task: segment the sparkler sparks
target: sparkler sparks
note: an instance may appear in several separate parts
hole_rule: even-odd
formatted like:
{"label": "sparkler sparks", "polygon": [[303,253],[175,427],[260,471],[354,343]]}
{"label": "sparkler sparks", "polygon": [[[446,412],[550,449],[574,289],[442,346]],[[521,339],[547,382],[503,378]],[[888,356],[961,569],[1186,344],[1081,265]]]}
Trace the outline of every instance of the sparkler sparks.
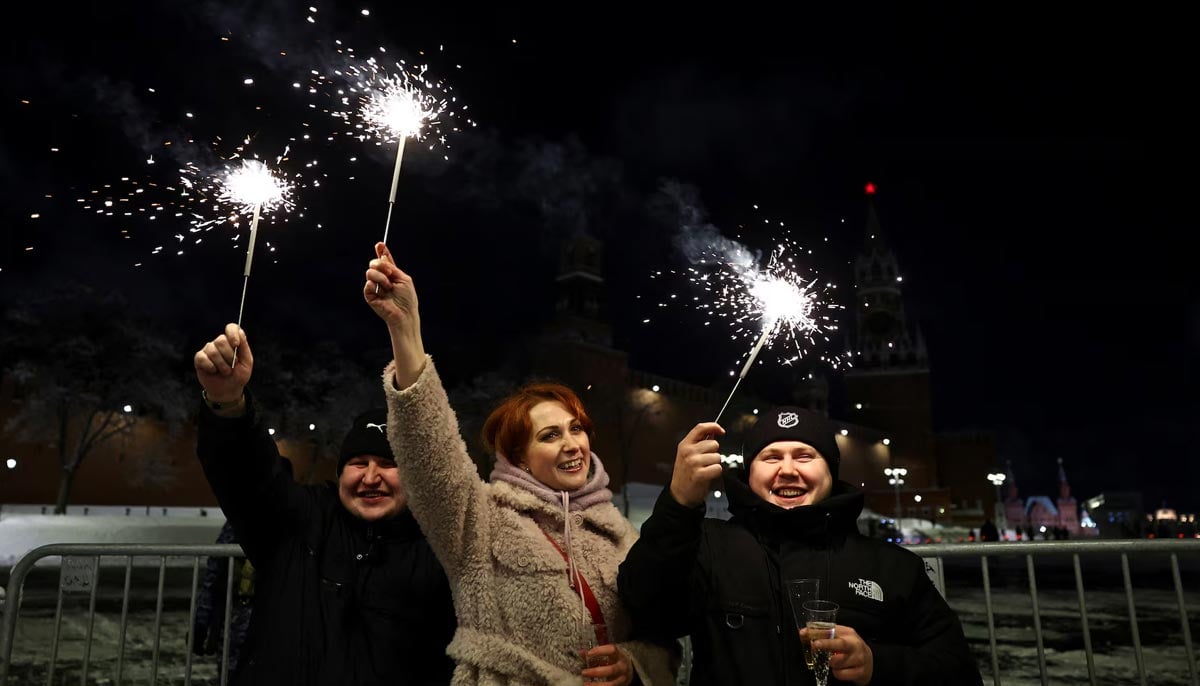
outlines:
{"label": "sparkler sparks", "polygon": [[[794,241],[787,239],[774,246],[763,269],[742,245],[722,252],[711,249],[702,252],[693,266],[687,268],[682,274],[701,292],[690,298],[690,306],[706,315],[706,327],[716,320],[728,321],[734,340],[753,340],[733,389],[717,417],[718,421],[762,349],[778,345],[784,351],[778,361],[788,366],[817,354],[822,362],[838,367],[848,363],[844,354],[827,351],[831,332],[838,330],[836,315],[843,307],[831,301],[829,291],[837,287],[829,282],[823,283],[814,275],[806,279],[799,270],[795,255],[804,252]],[[677,294],[671,294],[667,301],[680,302]],[[660,302],[659,307],[667,307],[669,302]]]}
{"label": "sparkler sparks", "polygon": [[292,207],[292,184],[271,171],[264,163],[258,160],[242,160],[241,165],[225,173],[220,180],[221,191],[217,198],[219,202],[229,204],[242,214],[254,213],[259,208],[264,212],[269,212],[279,206],[286,210]]}
{"label": "sparkler sparks", "polygon": [[373,137],[378,145],[407,138],[429,141],[428,149],[433,150],[438,144],[447,145],[444,127],[456,133],[459,129],[449,121],[468,108],[459,104],[451,89],[444,81],[434,80],[429,76],[427,66],[412,66],[404,60],[381,62],[374,57],[359,58],[351,47],[338,47],[346,66],[324,73],[312,69],[307,91],[318,100],[309,106],[315,109],[322,99],[328,101],[321,109],[346,125],[345,134],[363,142]]}
{"label": "sparkler sparks", "polygon": [[402,73],[401,75],[384,77],[365,98],[362,110],[362,116],[370,131],[385,138],[420,138],[427,123],[437,123],[437,115],[446,110],[446,102],[437,98],[422,90],[420,83]]}
{"label": "sparkler sparks", "polygon": [[[353,181],[364,177],[362,143],[381,148],[397,145],[391,203],[405,143],[414,150],[419,142],[448,162],[449,138],[463,126],[477,125],[465,116],[467,108],[444,81],[433,78],[427,66],[406,59],[392,46],[363,45],[359,51],[339,37],[326,49],[289,49],[296,46],[279,45],[277,67],[294,69],[280,83],[290,95],[283,97],[251,68],[239,68],[228,84],[248,93],[262,90],[265,102],[245,101],[254,109],[246,123],[249,129],[266,131],[272,146],[290,143],[296,164],[273,165],[282,187],[279,198],[263,202],[261,213],[275,223],[306,216],[293,205],[292,192],[326,186],[335,176]],[[226,227],[235,247],[245,247],[246,225],[256,205],[233,187],[254,181],[247,169],[221,165],[240,164],[245,142],[234,151],[210,128],[217,120],[208,112],[188,106],[177,110],[182,129],[147,125],[150,140],[158,138],[158,149],[145,149],[143,168],[126,172],[119,181],[98,184],[75,195],[75,207],[118,222],[119,238],[137,246],[146,233],[137,226],[166,227],[169,231],[145,247],[154,254],[180,255],[202,242],[205,232]],[[165,89],[143,84],[142,92],[154,96]],[[413,59],[426,61],[425,51],[416,50]],[[323,20],[328,17],[309,8],[309,14]],[[162,243],[174,244],[179,250],[163,249]],[[226,43],[238,36],[220,36]]]}
{"label": "sparkler sparks", "polygon": [[743,253],[731,256],[709,251],[702,254],[696,265],[685,271],[687,279],[705,295],[692,296],[694,308],[709,315],[706,325],[717,319],[729,321],[734,339],[752,340],[765,336],[764,348],[781,342],[788,352],[779,360],[787,366],[816,352],[822,361],[838,367],[845,362],[841,355],[818,351],[822,343],[829,343],[829,333],[837,330],[836,315],[843,307],[829,301],[828,291],[837,287],[831,283],[822,284],[816,276],[806,279],[798,269],[794,255],[803,251],[792,240],[784,240],[774,247],[763,269]]}

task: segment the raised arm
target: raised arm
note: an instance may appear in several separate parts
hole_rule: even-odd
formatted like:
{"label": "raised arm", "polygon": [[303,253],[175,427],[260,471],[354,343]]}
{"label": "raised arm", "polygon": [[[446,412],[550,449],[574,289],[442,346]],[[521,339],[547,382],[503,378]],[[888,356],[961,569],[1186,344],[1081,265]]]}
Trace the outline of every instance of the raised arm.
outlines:
{"label": "raised arm", "polygon": [[451,578],[457,576],[467,546],[487,544],[487,493],[461,437],[456,417],[432,361],[425,354],[421,335],[417,294],[411,277],[396,267],[386,247],[380,242],[376,247],[377,258],[370,262],[363,291],[365,300],[387,325],[392,345],[394,361],[385,368],[383,383],[389,414],[387,431],[408,497],[409,507]]}
{"label": "raised arm", "polygon": [[254,356],[244,331],[234,324],[228,324],[224,333],[206,344],[194,357],[195,372],[203,391],[204,406],[198,416],[197,453],[208,481],[247,556],[257,565],[263,564],[265,549],[274,545],[283,533],[305,518],[311,503],[303,488],[295,483],[283,465],[275,443],[261,423],[247,388],[253,370]]}
{"label": "raised arm", "polygon": [[702,553],[702,524],[705,514],[704,499],[711,482],[722,473],[717,441],[708,437],[723,434],[723,430],[716,423],[703,423],[696,426],[679,444],[670,488],[663,490],[649,519],[642,525],[641,536],[630,550],[619,571],[618,582],[620,598],[633,619],[635,635],[656,638],[675,638],[687,634],[692,616],[700,609],[693,606],[703,576],[700,572]]}

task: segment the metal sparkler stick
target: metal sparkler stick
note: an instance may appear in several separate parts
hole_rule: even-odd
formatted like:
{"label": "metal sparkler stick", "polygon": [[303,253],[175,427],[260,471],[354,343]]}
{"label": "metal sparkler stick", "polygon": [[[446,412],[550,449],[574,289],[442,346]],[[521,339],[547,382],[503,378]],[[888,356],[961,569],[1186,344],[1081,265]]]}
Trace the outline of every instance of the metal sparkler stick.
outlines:
{"label": "metal sparkler stick", "polygon": [[763,346],[769,337],[774,325],[774,324],[765,328],[762,334],[754,346],[747,361],[738,376],[734,386],[713,423],[719,423],[720,419],[724,412],[728,407],[730,402],[741,382],[746,376],[751,366],[754,362]]}

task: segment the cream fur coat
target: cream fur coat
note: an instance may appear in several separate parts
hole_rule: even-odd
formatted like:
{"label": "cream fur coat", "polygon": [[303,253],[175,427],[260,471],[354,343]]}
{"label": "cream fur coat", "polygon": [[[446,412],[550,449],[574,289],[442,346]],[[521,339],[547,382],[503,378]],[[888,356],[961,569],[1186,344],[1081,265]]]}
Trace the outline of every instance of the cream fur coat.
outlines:
{"label": "cream fur coat", "polygon": [[[411,509],[450,579],[459,626],[447,652],[457,662],[452,683],[456,686],[581,685],[578,630],[581,606],[577,593],[569,586],[566,562],[545,537],[548,533],[560,548],[564,546],[563,508],[543,501],[531,493],[502,482],[483,483],[461,437],[457,421],[431,359],[427,358],[423,372],[411,388],[396,390],[390,364],[383,374],[388,407],[388,436]],[[645,686],[669,686],[675,680],[666,649],[652,644],[628,640],[631,624],[617,597],[617,569],[637,535],[632,526],[609,501],[571,514],[573,559],[595,595],[603,613],[611,640],[626,652]]]}

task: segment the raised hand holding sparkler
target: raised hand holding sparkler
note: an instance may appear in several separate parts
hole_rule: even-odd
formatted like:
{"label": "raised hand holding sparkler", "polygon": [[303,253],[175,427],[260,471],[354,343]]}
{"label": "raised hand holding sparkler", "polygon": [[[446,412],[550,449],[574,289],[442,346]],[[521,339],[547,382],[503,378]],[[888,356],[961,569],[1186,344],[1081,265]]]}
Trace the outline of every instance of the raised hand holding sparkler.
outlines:
{"label": "raised hand holding sparkler", "polygon": [[412,278],[396,265],[389,250],[383,242],[376,244],[376,258],[369,262],[363,293],[365,301],[387,325],[392,342],[395,365],[395,378],[399,388],[406,388],[418,378],[425,362],[425,354],[420,329],[420,321],[417,295]]}
{"label": "raised hand holding sparkler", "polygon": [[716,422],[697,424],[683,439],[678,445],[676,459],[669,488],[671,495],[678,503],[687,507],[696,507],[703,503],[711,483],[722,474],[722,465],[717,438],[726,432]]}

